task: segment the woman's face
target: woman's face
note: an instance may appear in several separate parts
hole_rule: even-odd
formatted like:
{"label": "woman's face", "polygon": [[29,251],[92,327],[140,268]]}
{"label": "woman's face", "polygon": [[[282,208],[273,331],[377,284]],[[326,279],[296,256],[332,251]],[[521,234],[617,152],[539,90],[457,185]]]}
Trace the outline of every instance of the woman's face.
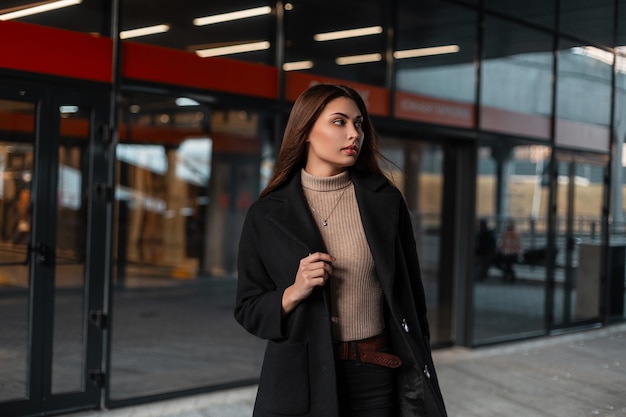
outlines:
{"label": "woman's face", "polygon": [[327,104],[320,114],[307,138],[308,145],[307,159],[305,169],[308,173],[318,176],[328,176],[335,175],[354,165],[360,153],[364,138],[362,127],[363,117],[358,107],[354,101],[345,97],[338,97]]}

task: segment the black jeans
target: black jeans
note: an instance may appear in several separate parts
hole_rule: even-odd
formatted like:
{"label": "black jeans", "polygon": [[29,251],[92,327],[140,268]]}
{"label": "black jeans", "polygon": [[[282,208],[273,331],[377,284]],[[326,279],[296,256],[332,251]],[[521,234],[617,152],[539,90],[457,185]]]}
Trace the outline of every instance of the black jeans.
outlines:
{"label": "black jeans", "polygon": [[341,417],[394,417],[394,408],[395,370],[381,366],[361,362],[353,360],[337,360],[336,364],[338,384],[338,391]]}

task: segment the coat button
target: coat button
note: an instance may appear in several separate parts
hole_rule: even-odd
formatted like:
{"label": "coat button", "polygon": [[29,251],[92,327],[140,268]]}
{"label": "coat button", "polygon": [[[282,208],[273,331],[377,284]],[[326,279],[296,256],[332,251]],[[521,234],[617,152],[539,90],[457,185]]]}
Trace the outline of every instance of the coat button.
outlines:
{"label": "coat button", "polygon": [[401,324],[403,329],[406,333],[409,333],[409,327],[406,321],[406,319],[403,319]]}

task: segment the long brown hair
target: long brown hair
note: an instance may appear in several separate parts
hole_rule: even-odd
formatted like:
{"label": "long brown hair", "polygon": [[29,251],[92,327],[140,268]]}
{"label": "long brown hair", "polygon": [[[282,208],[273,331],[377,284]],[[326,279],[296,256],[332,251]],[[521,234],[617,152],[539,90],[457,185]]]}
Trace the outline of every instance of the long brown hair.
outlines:
{"label": "long brown hair", "polygon": [[345,97],[354,101],[363,116],[362,128],[364,135],[364,139],[361,151],[355,164],[349,169],[368,174],[384,176],[379,164],[379,158],[382,158],[377,143],[378,137],[373,127],[364,102],[360,95],[353,89],[344,85],[318,84],[310,87],[301,94],[295,102],[290,114],[285,130],[282,143],[272,176],[266,188],[261,192],[260,197],[279,187],[289,179],[294,172],[304,167],[306,163],[307,151],[306,141],[313,126],[326,105],[333,100],[340,97]]}

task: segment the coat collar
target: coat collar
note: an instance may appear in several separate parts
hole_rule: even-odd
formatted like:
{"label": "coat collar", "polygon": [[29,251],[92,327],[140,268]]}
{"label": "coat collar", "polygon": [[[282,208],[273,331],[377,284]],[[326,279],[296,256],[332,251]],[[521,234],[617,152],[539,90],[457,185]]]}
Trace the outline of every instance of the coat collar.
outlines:
{"label": "coat collar", "polygon": [[320,251],[325,252],[326,250],[320,233],[312,216],[301,185],[301,177],[299,169],[291,177],[285,185],[271,193],[268,197],[282,203],[276,209],[268,214],[269,220],[291,237],[299,244],[303,246],[311,253]]}

